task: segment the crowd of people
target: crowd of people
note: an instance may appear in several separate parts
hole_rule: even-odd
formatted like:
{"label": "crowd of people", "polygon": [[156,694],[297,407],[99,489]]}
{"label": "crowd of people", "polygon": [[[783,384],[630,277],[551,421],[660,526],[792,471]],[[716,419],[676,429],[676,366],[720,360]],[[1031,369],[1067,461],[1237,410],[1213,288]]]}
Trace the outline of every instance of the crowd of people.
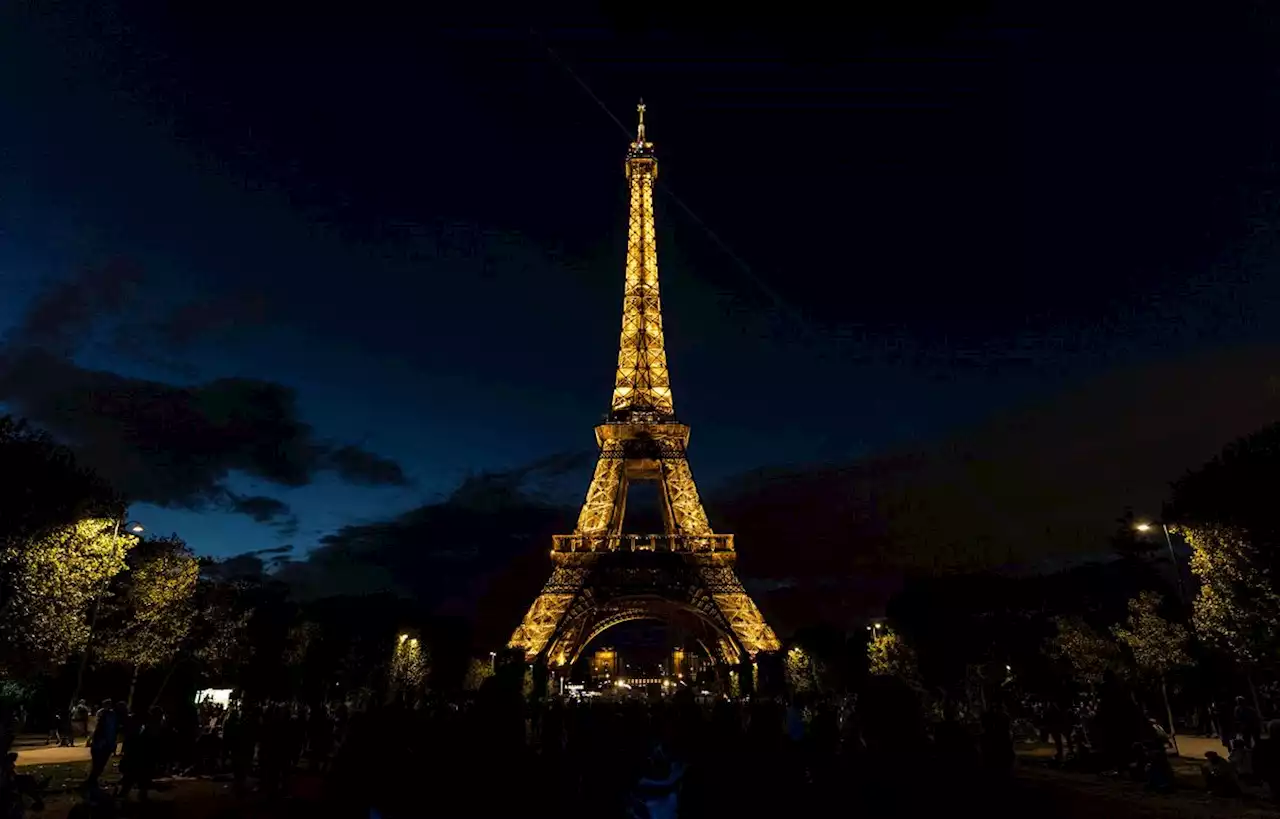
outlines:
{"label": "crowd of people", "polygon": [[[971,804],[992,816],[1019,790],[1011,777],[1015,732],[1035,728],[1056,747],[1058,765],[1132,777],[1161,792],[1174,788],[1167,747],[1170,739],[1118,679],[1109,678],[1082,702],[1004,700],[998,691],[981,705],[943,699],[927,710],[918,692],[896,678],[872,677],[858,694],[695,698],[689,690],[658,699],[531,700],[518,683],[496,677],[467,698],[414,697],[356,709],[341,703],[236,702],[230,709],[205,703],[175,719],[154,707],[132,715],[122,703],[104,702],[87,721],[92,765],[84,787],[92,803],[145,797],[155,778],[171,774],[227,778],[239,793],[285,799],[304,779],[323,791],[324,815],[360,817],[438,816],[691,817],[814,811],[835,803],[867,816],[910,815]],[[1208,754],[1203,770],[1210,792],[1229,796],[1250,778],[1280,790],[1280,724],[1253,732],[1252,710],[1241,701],[1231,713],[1230,755]],[[38,792],[38,783],[17,776],[10,758],[4,778],[11,793]],[[113,793],[101,788],[102,774],[117,752],[120,776]]]}
{"label": "crowd of people", "polygon": [[[456,816],[667,817],[681,817],[802,814],[833,804],[846,805],[864,815],[915,815],[952,799],[997,797],[1014,761],[1009,718],[1002,705],[992,704],[980,728],[960,722],[952,712],[935,725],[927,724],[916,693],[895,679],[875,679],[856,697],[753,697],[748,701],[699,702],[688,692],[658,700],[550,701],[540,706],[527,706],[519,694],[494,685],[466,704],[439,703],[427,709],[388,708],[353,715],[349,731],[333,759],[332,804],[349,804],[353,816],[366,805],[385,817],[424,815]],[[938,788],[919,788],[920,777],[926,777]]]}

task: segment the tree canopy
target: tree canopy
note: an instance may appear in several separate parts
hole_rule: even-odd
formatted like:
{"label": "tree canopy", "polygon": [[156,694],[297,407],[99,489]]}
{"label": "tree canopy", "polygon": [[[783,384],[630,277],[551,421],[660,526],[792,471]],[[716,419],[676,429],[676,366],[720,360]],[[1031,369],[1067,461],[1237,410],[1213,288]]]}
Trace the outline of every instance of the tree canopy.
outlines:
{"label": "tree canopy", "polygon": [[6,594],[0,609],[0,638],[5,644],[4,661],[7,670],[29,670],[58,664],[85,647],[91,632],[89,609],[95,598],[104,593],[109,582],[125,565],[126,555],[138,540],[134,535],[119,532],[114,520],[93,518],[52,529],[31,539],[15,539],[0,545],[0,573],[5,577]]}
{"label": "tree canopy", "polygon": [[140,668],[161,666],[172,659],[190,632],[195,612],[193,599],[199,571],[198,561],[185,542],[176,536],[147,539],[132,550],[126,562],[126,569],[116,578],[108,605],[100,651],[104,659]]}
{"label": "tree canopy", "polygon": [[1198,632],[1210,643],[1242,663],[1255,664],[1274,658],[1280,648],[1280,592],[1273,581],[1280,569],[1280,517],[1275,514],[1274,494],[1275,477],[1280,469],[1280,424],[1275,424],[1228,444],[1218,456],[1175,482],[1167,513],[1175,523],[1174,528],[1192,548],[1191,568],[1200,583],[1193,607],[1193,622]]}
{"label": "tree canopy", "polygon": [[1050,654],[1068,664],[1075,679],[1084,684],[1095,685],[1101,682],[1107,669],[1114,669],[1119,658],[1118,647],[1112,640],[1096,631],[1085,622],[1082,617],[1056,617],[1057,633],[1050,645]]}
{"label": "tree canopy", "polygon": [[9,479],[5,492],[0,493],[0,543],[34,538],[52,529],[90,518],[114,518],[121,510],[121,500],[108,485],[89,470],[79,465],[69,449],[54,442],[49,435],[9,416],[0,416],[0,460]]}
{"label": "tree canopy", "polygon": [[1159,610],[1161,599],[1159,595],[1150,591],[1145,591],[1129,602],[1129,617],[1124,624],[1113,627],[1112,631],[1118,641],[1128,648],[1138,671],[1142,674],[1160,678],[1177,668],[1191,664],[1191,658],[1187,650],[1190,638],[1188,630],[1180,623],[1171,621],[1161,616]]}

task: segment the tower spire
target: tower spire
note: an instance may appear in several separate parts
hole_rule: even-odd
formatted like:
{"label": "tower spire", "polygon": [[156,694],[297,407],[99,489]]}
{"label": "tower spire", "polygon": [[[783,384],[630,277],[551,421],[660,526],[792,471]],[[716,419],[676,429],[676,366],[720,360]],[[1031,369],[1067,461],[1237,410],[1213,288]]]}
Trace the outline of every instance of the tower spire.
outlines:
{"label": "tower spire", "polygon": [[629,225],[620,349],[611,408],[611,421],[674,420],[674,412],[663,335],[653,211],[653,188],[657,175],[657,163],[652,144],[646,140],[644,117],[646,107],[642,100],[637,107],[639,121],[636,140],[628,151],[625,168],[630,190]]}

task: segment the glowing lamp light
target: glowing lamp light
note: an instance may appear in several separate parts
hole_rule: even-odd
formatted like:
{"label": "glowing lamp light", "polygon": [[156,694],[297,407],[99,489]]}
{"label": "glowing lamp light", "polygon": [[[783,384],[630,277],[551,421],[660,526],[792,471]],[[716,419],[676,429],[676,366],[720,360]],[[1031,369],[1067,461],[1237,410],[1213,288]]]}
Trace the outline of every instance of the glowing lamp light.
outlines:
{"label": "glowing lamp light", "polygon": [[1141,532],[1147,532],[1153,528],[1151,524],[1146,522],[1140,522],[1135,525],[1135,529]]}
{"label": "glowing lamp light", "polygon": [[134,522],[129,528],[129,531],[135,534],[139,534],[145,531],[145,528],[139,523]]}

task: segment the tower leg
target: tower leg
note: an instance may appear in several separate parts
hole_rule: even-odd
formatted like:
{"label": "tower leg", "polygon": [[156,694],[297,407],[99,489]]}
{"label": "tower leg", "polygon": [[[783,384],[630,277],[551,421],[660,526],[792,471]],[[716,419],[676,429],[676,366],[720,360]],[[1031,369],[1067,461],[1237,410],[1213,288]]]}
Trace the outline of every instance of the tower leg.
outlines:
{"label": "tower leg", "polygon": [[704,535],[712,532],[707,516],[701,502],[687,459],[683,456],[676,458],[665,458],[660,461],[663,503],[670,511],[670,517],[675,527],[673,533],[688,535]]}
{"label": "tower leg", "polygon": [[765,621],[758,608],[725,558],[720,558],[714,563],[704,564],[699,567],[699,574],[706,589],[720,615],[732,630],[748,654],[753,657],[760,651],[777,651],[781,645],[772,629]]}
{"label": "tower leg", "polygon": [[576,533],[585,534],[615,534],[620,531],[624,513],[626,492],[625,462],[622,441],[605,441],[579,517]]}
{"label": "tower leg", "polygon": [[575,599],[582,593],[588,569],[580,566],[558,565],[554,568],[551,576],[515,631],[508,643],[509,647],[523,649],[526,659],[531,661],[545,650],[550,639],[556,632]]}

